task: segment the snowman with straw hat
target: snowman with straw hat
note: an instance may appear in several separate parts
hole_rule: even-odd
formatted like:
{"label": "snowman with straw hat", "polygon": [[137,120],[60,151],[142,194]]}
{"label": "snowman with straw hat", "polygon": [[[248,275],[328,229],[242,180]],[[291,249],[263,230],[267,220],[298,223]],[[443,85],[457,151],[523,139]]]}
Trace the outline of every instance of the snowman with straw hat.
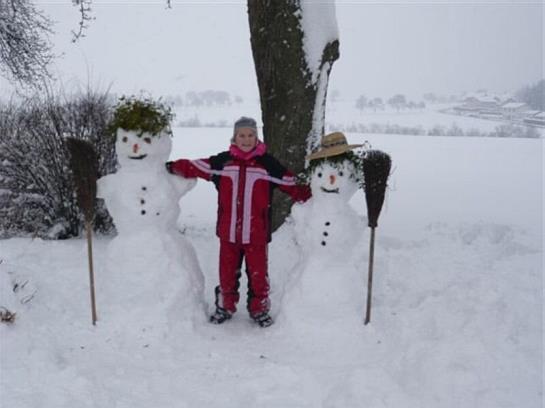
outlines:
{"label": "snowman with straw hat", "polygon": [[348,144],[345,135],[340,132],[335,132],[322,137],[320,146],[318,150],[306,157],[309,162],[305,174],[306,180],[310,185],[312,192],[312,198],[307,204],[295,207],[292,211],[292,216],[295,220],[302,219],[296,224],[301,226],[301,230],[296,232],[299,241],[305,251],[318,251],[322,253],[345,249],[350,240],[362,231],[353,220],[360,218],[350,206],[349,201],[358,189],[361,182],[361,159],[351,150],[363,146],[359,144]]}
{"label": "snowman with straw hat", "polygon": [[[302,306],[316,307],[322,309],[325,304],[330,304],[332,316],[349,315],[355,321],[361,321],[362,312],[364,305],[362,293],[365,289],[360,268],[353,268],[353,259],[361,259],[361,246],[366,225],[372,227],[370,255],[366,324],[370,321],[370,302],[372,278],[372,260],[374,248],[374,229],[377,225],[378,214],[382,205],[380,201],[380,192],[382,188],[382,201],[389,168],[381,167],[380,159],[387,155],[379,151],[369,150],[362,144],[349,144],[344,134],[339,131],[322,136],[319,148],[306,158],[309,162],[306,172],[307,182],[311,185],[312,199],[302,205],[294,206],[292,212],[295,239],[302,254],[305,264],[298,283]],[[361,186],[365,189],[369,218],[366,220],[356,213],[350,204],[350,200]],[[364,147],[364,154],[355,154],[354,149]],[[328,293],[323,293],[323,287],[328,287]],[[377,182],[383,179],[384,183]]]}
{"label": "snowman with straw hat", "polygon": [[348,318],[353,326],[357,323],[364,305],[361,290],[357,284],[362,282],[361,271],[353,267],[353,261],[361,256],[361,252],[354,251],[360,241],[365,229],[365,221],[352,207],[349,202],[359,188],[362,180],[360,158],[353,150],[363,145],[348,144],[344,135],[339,131],[322,137],[318,150],[306,157],[309,163],[305,172],[305,182],[311,186],[312,198],[306,202],[292,207],[291,217],[285,229],[286,235],[296,244],[286,250],[293,250],[297,261],[293,269],[289,272],[287,290],[284,303],[287,321],[292,322],[297,330],[319,330],[314,320],[331,322],[345,322]]}

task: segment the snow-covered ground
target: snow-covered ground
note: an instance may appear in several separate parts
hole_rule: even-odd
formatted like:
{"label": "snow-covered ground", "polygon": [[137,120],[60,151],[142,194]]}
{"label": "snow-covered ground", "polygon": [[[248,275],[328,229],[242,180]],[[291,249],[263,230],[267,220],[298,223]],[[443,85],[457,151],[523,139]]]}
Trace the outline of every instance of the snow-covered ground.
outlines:
{"label": "snow-covered ground", "polygon": [[[269,255],[275,325],[262,330],[251,323],[244,309],[244,295],[236,318],[219,327],[206,323],[206,316],[188,321],[169,311],[150,320],[148,312],[141,321],[100,313],[97,327],[92,327],[88,297],[86,244],[83,240],[53,241],[14,239],[0,241],[0,301],[17,311],[15,324],[0,324],[0,406],[21,408],[96,407],[142,408],[157,407],[361,407],[454,408],[541,407],[543,395],[543,263],[544,140],[522,139],[458,138],[349,134],[349,143],[368,141],[376,148],[390,153],[394,162],[389,191],[377,231],[373,313],[371,325],[362,325],[365,310],[361,307],[361,321],[354,323],[353,316],[331,318],[337,305],[324,303],[322,307],[304,311],[283,307],[285,300],[297,294],[291,286],[293,275],[319,267],[313,258],[293,260],[298,251],[290,239],[290,224],[274,234]],[[214,234],[216,194],[212,184],[200,181],[181,201],[184,236],[193,244],[205,279],[205,301],[213,307],[213,288],[217,283],[218,242]],[[173,157],[202,158],[226,148],[231,129],[175,128]],[[361,281],[355,282],[347,300],[359,309],[365,302],[369,231],[363,231],[357,248],[346,248],[352,255],[331,257],[322,267],[339,276],[349,269],[361,268]],[[97,286],[109,278],[103,274],[110,237],[98,237],[95,244]],[[364,196],[360,190],[350,203],[359,214],[365,215]],[[129,307],[132,312],[156,307],[144,298]],[[325,294],[332,290],[318,281],[312,286]],[[16,280],[23,288],[13,293],[9,284]]]}

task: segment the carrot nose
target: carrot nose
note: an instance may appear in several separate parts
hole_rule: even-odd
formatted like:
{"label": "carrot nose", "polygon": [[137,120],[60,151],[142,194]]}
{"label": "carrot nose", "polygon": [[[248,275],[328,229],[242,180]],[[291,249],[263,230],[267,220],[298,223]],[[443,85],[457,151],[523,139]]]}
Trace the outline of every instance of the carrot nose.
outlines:
{"label": "carrot nose", "polygon": [[335,175],[331,175],[329,176],[330,180],[330,184],[332,184],[332,186],[335,182]]}
{"label": "carrot nose", "polygon": [[138,144],[134,144],[133,147],[133,153],[136,153],[134,154],[138,153],[139,146]]}

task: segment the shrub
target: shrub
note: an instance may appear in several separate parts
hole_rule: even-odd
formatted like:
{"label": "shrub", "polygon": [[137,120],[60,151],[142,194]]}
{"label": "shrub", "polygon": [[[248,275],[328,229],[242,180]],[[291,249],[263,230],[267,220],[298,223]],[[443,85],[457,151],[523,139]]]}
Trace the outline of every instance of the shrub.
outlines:
{"label": "shrub", "polygon": [[[68,136],[87,140],[93,144],[99,158],[99,175],[104,175],[115,171],[114,139],[108,136],[107,126],[111,116],[111,104],[106,93],[87,92],[69,97],[49,96],[45,98],[33,97],[20,103],[12,103],[0,106],[0,238],[29,235],[45,238],[58,239],[67,238],[79,235],[82,225],[82,216],[76,202],[65,139]],[[97,204],[95,226],[98,231],[106,233],[113,231],[113,223],[100,199]]]}

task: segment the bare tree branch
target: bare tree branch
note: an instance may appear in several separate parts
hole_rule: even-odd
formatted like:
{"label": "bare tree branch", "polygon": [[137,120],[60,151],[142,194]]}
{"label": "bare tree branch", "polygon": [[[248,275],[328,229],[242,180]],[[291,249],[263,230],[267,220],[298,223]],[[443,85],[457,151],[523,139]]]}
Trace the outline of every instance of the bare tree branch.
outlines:
{"label": "bare tree branch", "polygon": [[80,15],[79,27],[77,31],[72,31],[73,39],[72,37],[72,42],[76,42],[81,38],[85,37],[85,31],[89,26],[89,22],[95,19],[91,16],[92,10],[91,5],[93,0],[72,0],[73,4],[79,9]]}
{"label": "bare tree branch", "polygon": [[41,11],[37,10],[30,0],[0,0],[0,74],[24,85],[40,86],[45,80],[52,78],[47,67],[53,58],[52,47],[49,37],[52,32],[52,22]]}

